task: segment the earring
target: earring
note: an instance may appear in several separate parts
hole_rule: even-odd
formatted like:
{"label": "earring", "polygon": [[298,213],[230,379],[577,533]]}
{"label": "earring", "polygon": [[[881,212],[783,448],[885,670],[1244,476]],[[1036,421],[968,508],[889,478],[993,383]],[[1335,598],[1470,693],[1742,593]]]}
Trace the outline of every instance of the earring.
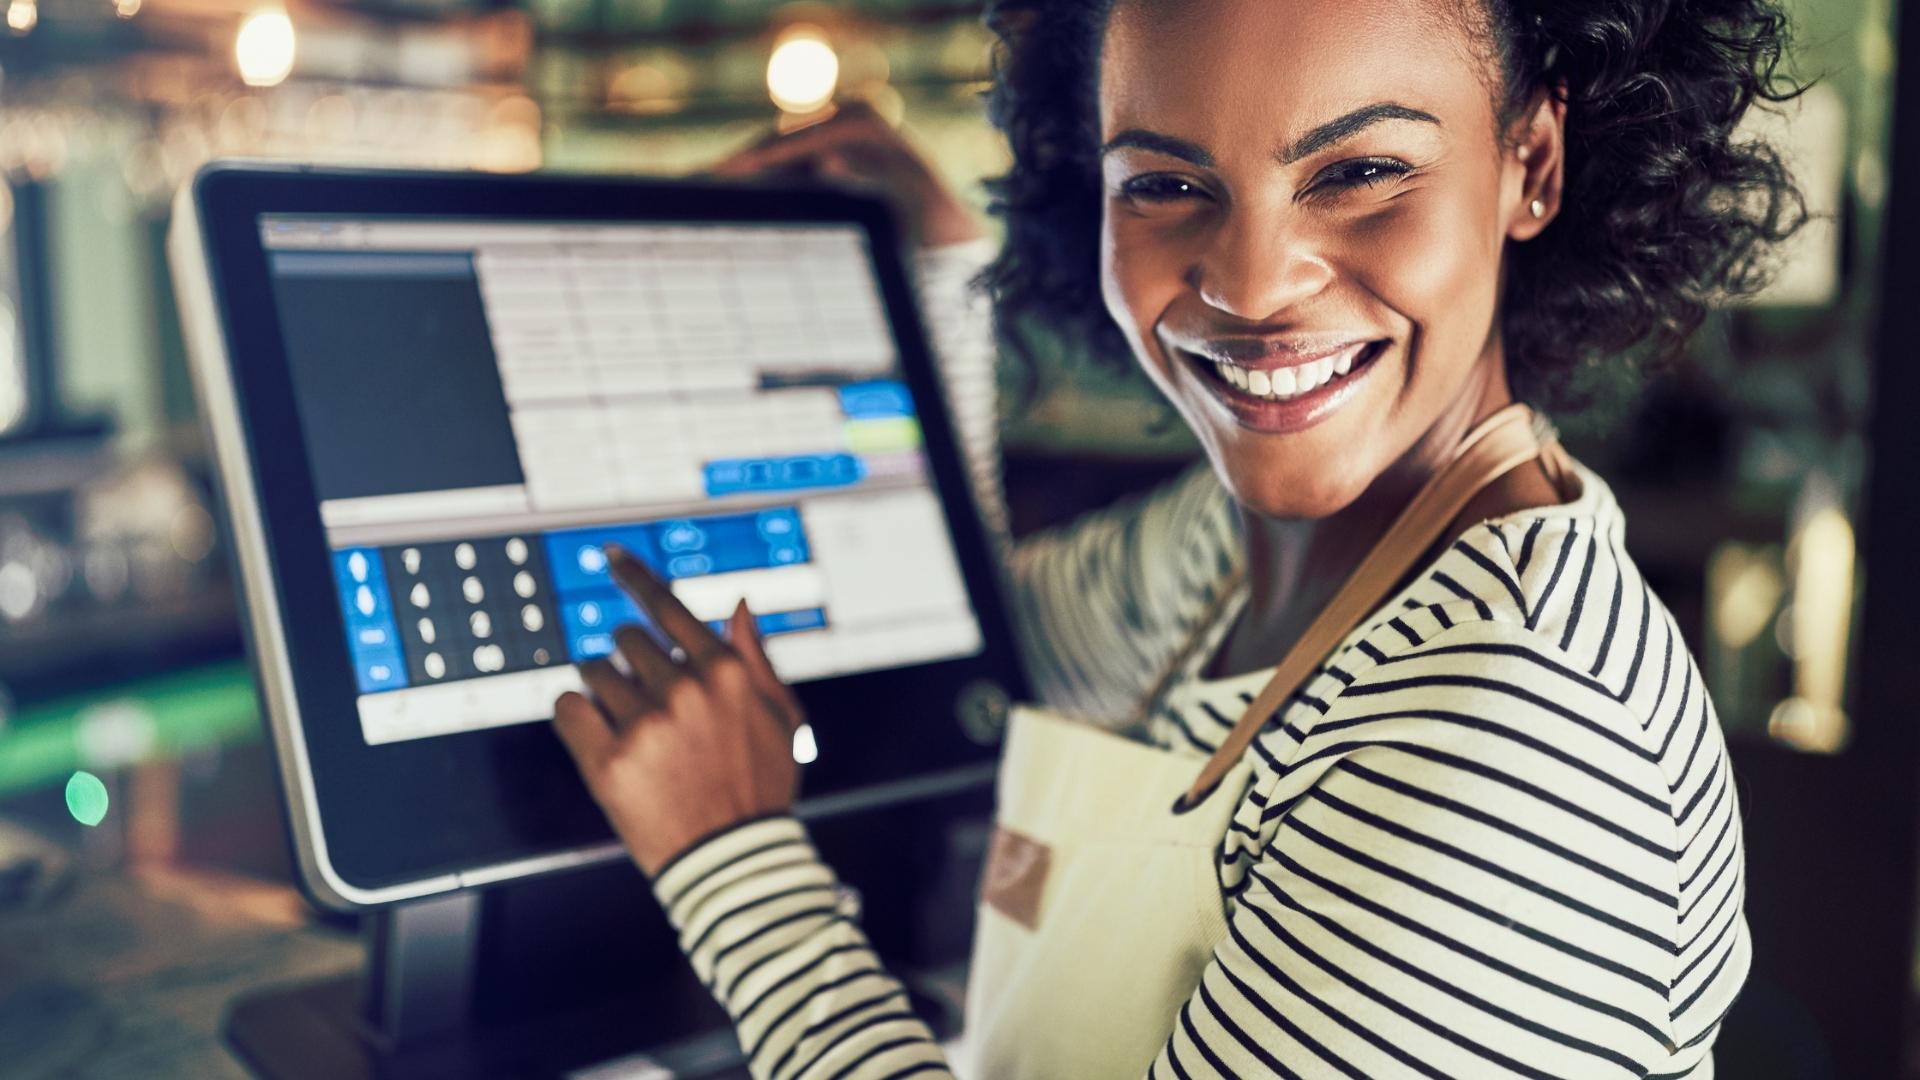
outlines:
{"label": "earring", "polygon": [[1531,154],[1531,147],[1523,145],[1516,148],[1516,156],[1519,162],[1525,163],[1530,160]]}
{"label": "earring", "polygon": [[1531,201],[1529,205],[1529,210],[1533,217],[1537,219],[1544,218],[1546,211],[1546,206],[1543,200],[1536,198]]}

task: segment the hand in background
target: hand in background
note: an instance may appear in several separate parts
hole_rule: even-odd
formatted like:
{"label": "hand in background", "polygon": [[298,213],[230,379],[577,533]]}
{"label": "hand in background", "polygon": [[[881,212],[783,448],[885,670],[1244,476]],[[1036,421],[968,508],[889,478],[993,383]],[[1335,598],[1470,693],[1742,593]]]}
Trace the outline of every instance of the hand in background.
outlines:
{"label": "hand in background", "polygon": [[747,819],[790,809],[796,794],[799,771],[793,755],[793,738],[806,719],[796,698],[773,672],[744,601],[733,611],[725,641],[696,616],[639,560],[618,548],[607,549],[612,574],[684,656],[677,661],[638,625],[615,630],[616,645],[633,674],[625,675],[604,658],[579,666],[592,697],[569,691],[556,701],[554,724],[592,794],[640,868],[650,877],[697,841]]}
{"label": "hand in background", "polygon": [[827,180],[876,191],[893,202],[911,244],[934,247],[978,239],[986,234],[972,212],[936,174],[921,155],[870,106],[858,103],[844,105],[830,118],[785,135],[774,134],[722,160],[710,171],[717,176],[743,178],[794,175]]}

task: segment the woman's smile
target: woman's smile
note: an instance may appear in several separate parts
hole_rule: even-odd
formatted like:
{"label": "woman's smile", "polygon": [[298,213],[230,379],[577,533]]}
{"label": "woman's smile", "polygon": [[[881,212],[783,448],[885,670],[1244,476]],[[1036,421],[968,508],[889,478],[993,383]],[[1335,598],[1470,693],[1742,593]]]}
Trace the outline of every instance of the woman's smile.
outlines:
{"label": "woman's smile", "polygon": [[1201,387],[1242,427],[1275,435],[1297,432],[1321,423],[1353,399],[1391,343],[1384,339],[1354,341],[1329,349],[1298,350],[1284,346],[1274,347],[1258,338],[1200,343],[1197,348],[1170,347]]}

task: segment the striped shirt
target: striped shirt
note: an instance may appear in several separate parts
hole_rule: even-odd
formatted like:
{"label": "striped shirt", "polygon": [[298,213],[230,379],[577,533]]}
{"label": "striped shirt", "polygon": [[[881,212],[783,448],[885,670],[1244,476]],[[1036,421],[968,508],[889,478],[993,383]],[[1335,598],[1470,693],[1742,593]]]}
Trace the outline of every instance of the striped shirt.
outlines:
{"label": "striped shirt", "polygon": [[[1572,503],[1513,514],[1473,527],[1353,633],[1269,720],[1252,745],[1253,776],[1221,841],[1218,878],[1229,930],[1144,1076],[1711,1077],[1711,1043],[1749,968],[1743,845],[1728,757],[1715,712],[1673,619],[1624,553],[1622,513],[1605,482],[1576,463],[1583,490]],[[1007,553],[1009,591],[1038,695],[1049,705],[1116,727],[1191,633],[1207,635],[1138,735],[1171,752],[1204,757],[1221,741],[1268,672],[1207,681],[1197,675],[1246,600],[1243,586],[1210,627],[1197,624],[1244,557],[1238,513],[1204,462],[1154,491],[1022,542]],[[940,1050],[839,900],[837,882],[794,817],[779,814],[743,823],[684,852],[656,877],[655,888],[697,972],[733,1017],[756,1076],[791,1080],[948,1075]],[[958,360],[935,327],[949,381]],[[942,301],[923,267],[924,303]]]}

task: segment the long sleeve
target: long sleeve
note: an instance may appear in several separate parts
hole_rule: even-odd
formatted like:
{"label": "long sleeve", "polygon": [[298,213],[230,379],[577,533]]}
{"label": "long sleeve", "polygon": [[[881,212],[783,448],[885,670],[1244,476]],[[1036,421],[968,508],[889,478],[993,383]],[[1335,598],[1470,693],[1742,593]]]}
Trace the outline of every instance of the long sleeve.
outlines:
{"label": "long sleeve", "polygon": [[1011,552],[1007,573],[1010,605],[1037,698],[1046,704],[1108,727],[1121,725],[1198,622],[1240,552],[1232,504],[1204,460],[1156,488],[1025,539]]}
{"label": "long sleeve", "polygon": [[761,1080],[815,1080],[950,1075],[930,1029],[908,1009],[905,988],[885,970],[857,924],[850,898],[810,843],[801,822],[789,815],[749,820],[700,843],[671,862],[654,879],[654,889],[699,977],[731,1016],[753,1075]]}

